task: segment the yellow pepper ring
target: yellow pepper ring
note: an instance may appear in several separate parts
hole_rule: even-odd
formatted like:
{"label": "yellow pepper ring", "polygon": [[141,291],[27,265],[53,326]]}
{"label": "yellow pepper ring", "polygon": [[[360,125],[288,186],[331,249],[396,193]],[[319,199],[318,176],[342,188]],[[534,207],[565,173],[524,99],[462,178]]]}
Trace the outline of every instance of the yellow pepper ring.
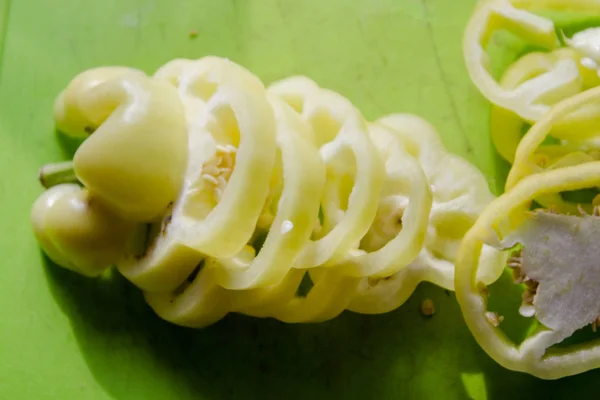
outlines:
{"label": "yellow pepper ring", "polygon": [[526,120],[533,121],[538,120],[548,108],[543,105],[535,104],[537,98],[544,95],[550,91],[560,91],[563,86],[572,84],[573,80],[579,79],[578,69],[575,64],[568,60],[561,61],[557,68],[557,73],[542,75],[512,90],[507,90],[501,87],[490,74],[488,70],[489,59],[485,47],[494,31],[503,28],[521,36],[531,43],[536,44],[548,49],[553,49],[560,46],[552,21],[520,9],[515,8],[508,0],[488,0],[479,3],[468,24],[464,35],[463,48],[467,69],[471,79],[485,97],[493,103],[506,109],[514,111]]}
{"label": "yellow pepper ring", "polygon": [[[571,59],[579,64],[581,56],[575,50],[562,48],[549,53],[530,53],[520,58],[507,69],[500,82],[501,87],[512,90],[527,81],[545,73],[552,71],[558,61],[565,59]],[[515,153],[522,136],[523,119],[514,112],[493,104],[491,114],[491,126],[490,131],[492,140],[499,154],[510,163],[514,162]],[[573,86],[560,93],[561,97],[552,101],[561,100],[581,92],[585,86],[575,82]]]}
{"label": "yellow pepper ring", "polygon": [[518,182],[526,176],[533,174],[540,171],[541,167],[535,163],[536,159],[536,152],[550,133],[555,123],[562,120],[574,112],[591,103],[600,102],[600,88],[595,88],[586,91],[561,102],[554,106],[549,113],[544,116],[541,120],[534,124],[520,142],[516,152],[514,165],[509,174],[506,183],[506,191],[509,191]]}
{"label": "yellow pepper ring", "polygon": [[210,95],[206,104],[206,113],[212,113],[219,121],[219,112],[224,108],[230,107],[239,130],[240,140],[236,155],[235,166],[219,201],[213,210],[201,221],[191,219],[186,233],[182,238],[183,242],[192,248],[212,257],[231,257],[241,250],[251,237],[264,204],[269,188],[269,178],[273,170],[276,150],[275,133],[275,122],[272,108],[260,81],[247,70],[227,60],[214,57],[207,57],[195,62],[189,78],[190,90],[199,89],[197,95],[201,97],[206,94],[207,87],[214,90]]}
{"label": "yellow pepper ring", "polygon": [[277,212],[266,239],[259,253],[250,260],[213,260],[219,267],[217,273],[219,284],[225,288],[234,290],[247,289],[276,284],[280,282],[288,272],[295,260],[309,241],[312,231],[318,220],[319,205],[325,181],[325,169],[316,147],[306,139],[311,137],[311,127],[292,109],[283,101],[271,95],[270,101],[275,111],[277,123],[276,136],[283,166],[283,189]]}
{"label": "yellow pepper ring", "polygon": [[[332,264],[342,259],[348,251],[354,247],[367,232],[376,214],[385,174],[384,166],[377,150],[369,137],[366,124],[359,112],[348,100],[333,92],[319,88],[306,77],[293,77],[274,84],[269,88],[270,92],[280,97],[301,112],[302,117],[312,124],[317,143],[322,145],[320,151],[327,168],[326,195],[335,183],[331,177],[336,175],[336,160],[344,156],[343,152],[349,149],[354,157],[356,174],[352,191],[342,218],[321,238],[310,241],[295,263],[295,267],[302,269],[312,268],[329,263]],[[339,210],[330,210],[338,206],[326,201],[322,204],[325,215]]]}
{"label": "yellow pepper ring", "polygon": [[501,329],[492,325],[486,318],[487,304],[487,296],[481,292],[477,276],[478,269],[485,266],[479,263],[482,248],[484,244],[496,245],[523,221],[533,200],[541,196],[562,191],[577,190],[600,186],[600,162],[594,162],[544,172],[524,178],[511,189],[489,205],[472,228],[465,236],[462,242],[456,264],[456,272],[455,285],[457,298],[468,326],[480,346],[495,360],[506,368],[517,371],[526,372],[544,379],[555,379],[584,372],[591,369],[600,367],[600,343],[595,341],[582,346],[574,346],[558,349],[546,349],[554,337],[553,331],[543,330],[527,339],[519,346],[510,341]]}
{"label": "yellow pepper ring", "polygon": [[418,254],[424,243],[432,202],[432,196],[427,178],[416,160],[406,150],[400,138],[393,130],[382,125],[370,124],[371,136],[377,135],[383,138],[379,152],[389,152],[386,164],[388,180],[386,184],[387,188],[400,185],[408,198],[409,202],[402,216],[402,229],[387,243],[381,248],[372,252],[361,252],[355,255],[351,253],[339,264],[332,266],[340,274],[356,277],[387,277],[397,272],[411,262]]}

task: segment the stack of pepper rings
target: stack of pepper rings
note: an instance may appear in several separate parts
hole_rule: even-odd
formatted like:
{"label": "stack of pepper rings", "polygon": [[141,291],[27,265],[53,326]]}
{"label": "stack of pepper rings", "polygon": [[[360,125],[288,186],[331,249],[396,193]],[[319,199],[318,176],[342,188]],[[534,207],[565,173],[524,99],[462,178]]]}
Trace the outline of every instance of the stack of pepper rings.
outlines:
{"label": "stack of pepper rings", "polygon": [[[503,195],[491,203],[463,238],[456,263],[456,294],[466,321],[476,340],[491,357],[506,368],[531,374],[544,379],[555,379],[600,367],[600,339],[573,344],[563,342],[581,328],[595,329],[600,320],[600,269],[595,235],[600,233],[600,191],[600,28],[588,28],[568,38],[558,30],[552,21],[532,12],[536,7],[552,11],[599,12],[599,0],[491,0],[480,2],[468,25],[464,39],[464,55],[471,79],[483,95],[492,103],[491,130],[492,139],[499,154],[512,165]],[[479,260],[482,249],[490,246],[501,251],[514,282],[522,288],[520,313],[523,318],[534,318],[529,335],[521,342],[514,342],[501,326],[511,322],[488,307],[488,297],[497,295],[496,287],[490,287],[478,278],[479,271],[492,268]],[[530,45],[545,49],[522,56],[509,67],[499,81],[493,79],[487,68],[488,58],[485,48],[495,31],[506,30],[518,35]]]}
{"label": "stack of pepper rings", "polygon": [[[232,312],[293,322],[318,322],[333,318],[346,309],[369,314],[389,312],[403,304],[421,281],[429,281],[453,291],[454,263],[460,240],[492,198],[483,175],[469,163],[445,150],[434,128],[418,116],[403,114],[391,115],[369,124],[348,100],[304,77],[290,77],[267,88],[252,73],[227,59],[208,57],[197,60],[173,60],[149,77],[137,70],[120,67],[96,68],[78,75],[57,98],[55,110],[56,127],[65,134],[85,138],[71,162],[43,166],[40,179],[49,188],[35,203],[32,214],[34,230],[42,248],[55,263],[88,276],[98,276],[113,264],[124,277],[144,291],[146,300],[159,316],[180,326],[199,327],[211,324]],[[501,268],[482,271],[479,279],[491,284],[503,270],[500,262],[490,263]],[[492,260],[502,253],[490,248],[484,257]]]}

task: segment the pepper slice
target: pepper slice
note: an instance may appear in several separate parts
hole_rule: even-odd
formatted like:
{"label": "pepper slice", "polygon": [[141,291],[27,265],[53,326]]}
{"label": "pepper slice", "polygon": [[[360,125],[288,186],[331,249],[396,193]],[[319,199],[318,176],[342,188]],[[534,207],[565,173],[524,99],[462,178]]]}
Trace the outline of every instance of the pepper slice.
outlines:
{"label": "pepper slice", "polygon": [[269,92],[281,98],[301,113],[302,117],[312,125],[315,135],[315,141],[320,147],[321,157],[326,166],[327,177],[324,194],[321,204],[324,217],[324,224],[316,239],[310,241],[295,263],[296,268],[304,269],[335,263],[343,258],[348,251],[356,246],[367,232],[376,215],[385,174],[385,168],[376,148],[370,139],[366,123],[356,108],[346,99],[334,92],[320,88],[307,77],[293,77],[270,85]]}
{"label": "pepper slice", "polygon": [[[560,215],[537,218],[538,213],[528,211],[534,199],[550,194],[600,186],[600,162],[594,162],[547,171],[523,179],[488,207],[463,239],[456,264],[457,268],[455,282],[457,298],[468,326],[477,341],[492,358],[508,369],[525,372],[544,379],[555,379],[600,367],[600,346],[595,342],[578,345],[551,347],[570,335],[580,325],[565,327],[566,322],[556,325],[547,313],[553,314],[553,306],[556,313],[571,312],[579,324],[584,312],[590,308],[583,303],[593,298],[585,291],[589,283],[595,289],[594,278],[573,279],[570,272],[577,271],[588,275],[596,270],[586,269],[589,252],[577,250],[582,242],[578,235],[596,231],[597,219],[589,228],[589,217],[579,217]],[[487,300],[488,292],[477,278],[479,269],[488,267],[479,262],[483,245],[490,245],[505,251],[507,255],[514,252],[510,249],[517,241],[523,245],[522,255],[511,259],[510,266],[521,269],[539,280],[538,292],[533,299],[534,307],[543,314],[539,319],[544,325],[519,345],[513,343],[498,326],[497,320],[488,319]],[[569,226],[564,230],[559,224]],[[561,292],[547,296],[557,290]],[[552,248],[547,247],[548,242],[552,244]],[[570,285],[563,285],[570,279]]]}
{"label": "pepper slice", "polygon": [[271,176],[275,161],[275,124],[273,110],[261,82],[247,70],[225,59],[207,57],[196,61],[175,60],[161,68],[155,77],[176,84],[186,107],[186,116],[188,121],[190,161],[187,168],[185,184],[169,215],[163,220],[161,232],[143,256],[132,254],[118,266],[121,272],[136,285],[146,290],[174,290],[183,282],[205,255],[213,257],[230,257],[241,251],[252,235],[268,194]]}
{"label": "pepper slice", "polygon": [[[226,257],[239,252],[251,236],[266,199],[270,181],[264,177],[271,177],[274,165],[276,149],[275,134],[275,122],[272,108],[267,98],[262,83],[246,69],[225,59],[214,57],[207,57],[194,62],[191,68],[185,70],[180,82],[180,91],[192,94],[197,98],[206,102],[203,113],[195,117],[197,122],[210,134],[217,146],[217,157],[220,145],[227,148],[235,147],[235,166],[215,207],[199,221],[195,218],[190,218],[185,239],[186,244],[212,257]],[[203,178],[206,179],[206,173],[210,173],[204,164]],[[196,142],[190,145],[195,150]]]}

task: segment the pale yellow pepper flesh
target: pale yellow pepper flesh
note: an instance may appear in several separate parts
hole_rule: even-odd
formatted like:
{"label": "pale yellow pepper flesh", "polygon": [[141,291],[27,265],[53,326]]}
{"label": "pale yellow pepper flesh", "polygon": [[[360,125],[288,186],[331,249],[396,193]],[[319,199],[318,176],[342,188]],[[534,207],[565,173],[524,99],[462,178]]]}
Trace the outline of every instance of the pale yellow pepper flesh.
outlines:
{"label": "pale yellow pepper flesh", "polygon": [[36,202],[33,207],[31,217],[33,228],[39,243],[51,260],[62,266],[87,276],[97,276],[116,263],[126,252],[126,247],[131,245],[136,229],[136,225],[117,216],[91,195],[89,191],[75,184],[61,184],[53,187],[44,193]]}

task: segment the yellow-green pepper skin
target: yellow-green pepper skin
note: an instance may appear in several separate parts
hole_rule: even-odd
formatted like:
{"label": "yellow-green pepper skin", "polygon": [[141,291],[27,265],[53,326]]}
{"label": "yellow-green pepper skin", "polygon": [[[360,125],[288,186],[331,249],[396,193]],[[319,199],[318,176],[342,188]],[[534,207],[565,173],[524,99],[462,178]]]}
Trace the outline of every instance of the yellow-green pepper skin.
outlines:
{"label": "yellow-green pepper skin", "polygon": [[52,187],[38,198],[33,207],[31,217],[34,232],[43,250],[53,262],[63,267],[74,271],[86,276],[95,276],[99,275],[122,257],[133,236],[135,224],[118,217],[92,196],[89,191],[75,184],[63,184]]}
{"label": "yellow-green pepper skin", "polygon": [[188,145],[186,120],[182,103],[176,89],[167,83],[147,77],[138,71],[125,68],[109,67],[89,71],[76,78],[59,97],[55,108],[57,127],[73,136],[91,133],[74,155],[74,170],[79,180],[97,197],[123,218],[134,221],[152,221],[163,215],[179,193],[187,164]]}
{"label": "yellow-green pepper skin", "polygon": [[105,82],[115,78],[130,74],[136,74],[144,77],[144,72],[132,68],[116,66],[94,68],[84,71],[74,77],[56,99],[54,105],[54,116],[57,129],[63,133],[71,137],[85,139],[94,131],[95,127],[91,124],[89,112],[81,104],[81,100],[84,95]]}

